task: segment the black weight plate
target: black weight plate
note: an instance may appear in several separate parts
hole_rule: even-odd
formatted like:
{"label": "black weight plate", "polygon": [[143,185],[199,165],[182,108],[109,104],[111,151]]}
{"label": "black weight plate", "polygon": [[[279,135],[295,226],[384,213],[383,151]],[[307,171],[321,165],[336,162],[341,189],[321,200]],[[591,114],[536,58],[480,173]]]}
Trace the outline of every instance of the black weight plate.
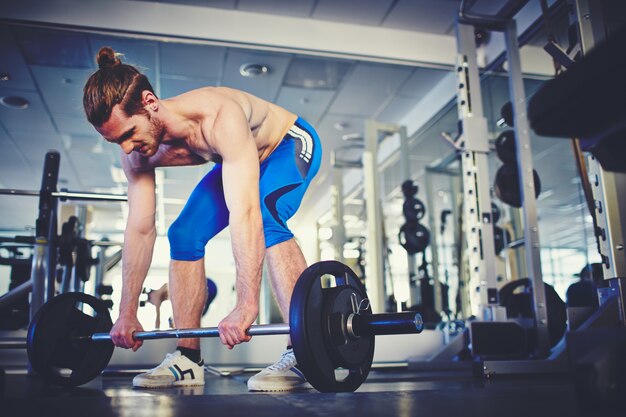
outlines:
{"label": "black weight plate", "polygon": [[491,204],[492,210],[492,223],[495,224],[500,220],[501,216],[501,211],[499,207],[499,206],[492,202]]}
{"label": "black weight plate", "polygon": [[[504,164],[497,171],[494,183],[494,189],[497,196],[502,202],[514,207],[520,208],[523,204],[519,187],[517,164]],[[533,169],[533,174],[535,193],[535,197],[538,197],[541,191],[541,182],[538,173]]]}
{"label": "black weight plate", "polygon": [[[290,313],[290,335],[298,366],[312,386],[320,392],[348,392],[356,390],[366,379],[372,364],[374,349],[374,337],[363,337],[358,350],[366,350],[365,354],[359,353],[360,360],[341,371],[338,358],[346,354],[337,350],[336,346],[329,346],[332,335],[330,327],[333,317],[328,312],[342,308],[332,306],[338,291],[347,288],[357,294],[357,299],[363,299],[367,297],[364,287],[354,272],[344,264],[334,261],[324,261],[312,265],[303,272],[295,286],[291,300]],[[360,314],[371,314],[371,310],[367,309]],[[330,285],[326,281],[336,281]],[[330,275],[335,279],[327,279]]]}
{"label": "black weight plate", "polygon": [[[108,364],[113,353],[114,347],[110,341],[103,341],[93,342],[89,340],[76,340],[76,336],[84,336],[102,332],[108,333],[112,326],[112,321],[108,310],[101,300],[83,293],[65,293],[54,298],[41,307],[31,322],[27,336],[27,349],[29,360],[33,369],[47,381],[56,385],[69,386],[76,386],[81,385],[97,377]],[[93,315],[87,314],[79,309],[80,304],[90,306],[93,311]]]}
{"label": "black weight plate", "polygon": [[500,112],[501,116],[504,120],[507,125],[511,127],[514,127],[514,123],[513,110],[512,102],[509,101],[503,105]]}
{"label": "black weight plate", "polygon": [[406,223],[399,229],[398,238],[401,245],[409,254],[415,254],[424,251],[428,246],[430,242],[430,233],[424,225],[417,223]]}
{"label": "black weight plate", "polygon": [[411,197],[407,198],[403,204],[403,214],[407,222],[417,221],[422,219],[424,217],[426,209],[424,204],[421,200]]}
{"label": "black weight plate", "polygon": [[417,194],[419,189],[417,183],[412,180],[406,180],[402,183],[401,188],[404,196],[407,198],[411,197]]}
{"label": "black weight plate", "polygon": [[504,163],[511,164],[515,164],[517,160],[516,151],[515,134],[513,130],[506,130],[500,134],[497,138],[495,142],[495,147],[498,158]]}
{"label": "black weight plate", "polygon": [[495,251],[496,255],[499,255],[505,247],[510,241],[510,233],[509,231],[498,226],[494,226],[493,229],[494,243]]}

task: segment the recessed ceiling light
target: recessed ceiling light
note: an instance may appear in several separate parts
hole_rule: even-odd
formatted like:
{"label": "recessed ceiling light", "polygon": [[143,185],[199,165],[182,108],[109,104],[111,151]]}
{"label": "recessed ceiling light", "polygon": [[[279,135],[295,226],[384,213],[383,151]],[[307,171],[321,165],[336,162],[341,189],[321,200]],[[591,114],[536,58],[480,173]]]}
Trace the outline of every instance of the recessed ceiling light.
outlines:
{"label": "recessed ceiling light", "polygon": [[345,130],[349,127],[349,123],[345,122],[335,122],[333,126],[336,130],[340,131],[344,131]]}
{"label": "recessed ceiling light", "polygon": [[9,108],[16,109],[24,109],[28,108],[30,103],[25,98],[17,96],[6,96],[4,97],[0,97],[0,104],[1,104]]}
{"label": "recessed ceiling light", "polygon": [[253,63],[247,63],[242,65],[239,69],[240,74],[245,77],[257,77],[269,73],[269,67],[265,65],[261,64]]}
{"label": "recessed ceiling light", "polygon": [[347,141],[363,141],[363,135],[359,133],[349,133],[351,134],[346,134],[342,136],[342,140]]}

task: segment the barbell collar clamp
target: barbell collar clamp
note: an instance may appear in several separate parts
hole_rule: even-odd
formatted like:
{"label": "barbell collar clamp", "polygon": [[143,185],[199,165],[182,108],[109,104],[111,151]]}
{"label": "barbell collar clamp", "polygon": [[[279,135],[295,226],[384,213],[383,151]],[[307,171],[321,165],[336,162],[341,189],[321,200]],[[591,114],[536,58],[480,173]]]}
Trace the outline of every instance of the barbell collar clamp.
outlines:
{"label": "barbell collar clamp", "polygon": [[398,313],[362,314],[351,314],[347,317],[346,324],[346,330],[349,336],[356,339],[362,336],[383,335],[401,334],[422,333],[424,326],[422,317],[419,313],[411,312],[402,312]]}

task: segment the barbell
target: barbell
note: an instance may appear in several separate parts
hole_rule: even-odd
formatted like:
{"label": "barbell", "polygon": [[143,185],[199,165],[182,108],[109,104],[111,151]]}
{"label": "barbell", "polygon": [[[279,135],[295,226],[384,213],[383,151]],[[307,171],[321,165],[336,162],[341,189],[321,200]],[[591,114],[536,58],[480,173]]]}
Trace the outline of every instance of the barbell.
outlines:
{"label": "barbell", "polygon": [[[121,194],[114,194],[98,193],[78,191],[72,191],[61,189],[63,190],[49,192],[50,197],[58,198],[62,201],[71,200],[98,201],[117,201],[124,202],[128,200],[127,195]],[[0,195],[29,196],[41,197],[43,191],[33,190],[11,189],[0,189]]]}
{"label": "barbell", "polygon": [[[299,368],[313,387],[321,392],[333,392],[354,391],[364,382],[371,368],[374,354],[374,337],[378,335],[420,333],[423,329],[422,315],[412,312],[372,314],[365,288],[357,276],[348,266],[336,261],[323,261],[311,265],[300,276],[292,293],[288,324],[253,325],[247,330],[250,336],[289,334]],[[64,386],[79,386],[95,378],[108,366],[114,349],[109,333],[113,324],[107,307],[101,300],[83,293],[64,293],[53,298],[37,312],[30,324],[27,336],[27,351],[32,368],[48,382]],[[160,330],[136,332],[132,336],[138,340],[174,338],[219,337],[218,327],[205,328]]]}

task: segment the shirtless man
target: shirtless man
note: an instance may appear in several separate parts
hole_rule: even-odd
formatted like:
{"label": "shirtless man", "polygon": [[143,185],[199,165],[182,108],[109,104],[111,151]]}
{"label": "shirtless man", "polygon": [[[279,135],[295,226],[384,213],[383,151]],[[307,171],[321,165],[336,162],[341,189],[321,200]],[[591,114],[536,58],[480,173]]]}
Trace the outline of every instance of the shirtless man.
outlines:
{"label": "shirtless man", "polygon": [[[157,98],[147,78],[132,66],[123,64],[111,48],[104,47],[97,54],[98,69],[85,84],[83,101],[87,119],[106,140],[122,147],[122,166],[128,179],[129,214],[124,236],[122,293],[119,317],[111,331],[113,344],[136,351],[143,343],[132,338],[133,332],[143,330],[137,319],[138,299],[150,265],[156,235],[155,222],[155,167],[196,165],[211,161],[216,164],[194,189],[182,211],[168,231],[171,254],[169,286],[175,324],[180,328],[198,328],[206,296],[204,248],[209,239],[229,225],[236,270],[236,306],[218,325],[221,342],[230,349],[252,338],[245,332],[257,318],[263,260],[267,259],[272,288],[284,319],[288,320],[290,299],[295,283],[307,264],[285,222],[295,213],[310,182],[320,168],[321,147],[318,135],[306,121],[278,106],[241,91],[224,87],[205,87],[163,101]],[[159,366],[134,378],[133,385],[139,387],[161,387],[205,384],[199,339],[179,339],[177,351],[169,354]],[[288,347],[278,362],[249,379],[248,389],[258,391],[286,391],[310,387],[296,366],[293,351]]]}

